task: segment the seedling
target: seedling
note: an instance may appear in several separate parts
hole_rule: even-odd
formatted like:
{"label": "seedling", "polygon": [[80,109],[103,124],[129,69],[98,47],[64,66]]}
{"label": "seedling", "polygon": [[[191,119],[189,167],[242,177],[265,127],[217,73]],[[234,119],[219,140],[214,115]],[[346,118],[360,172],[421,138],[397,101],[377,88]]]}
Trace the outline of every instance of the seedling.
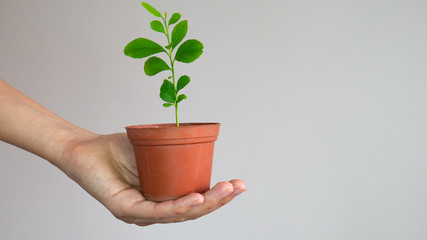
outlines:
{"label": "seedling", "polygon": [[[153,76],[163,71],[170,71],[170,76],[163,81],[160,90],[160,98],[166,102],[162,105],[166,108],[173,106],[175,107],[175,116],[177,128],[179,127],[178,112],[178,105],[182,100],[187,99],[187,95],[178,93],[190,82],[190,77],[186,75],[182,75],[176,81],[175,70],[175,62],[190,63],[196,60],[203,53],[203,44],[199,41],[195,39],[189,39],[180,44],[186,36],[188,28],[188,24],[187,20],[178,21],[182,18],[180,13],[173,13],[169,19],[166,11],[163,15],[148,3],[142,2],[142,6],[150,13],[162,21],[157,20],[151,21],[150,25],[151,29],[157,32],[162,33],[166,36],[167,42],[167,46],[163,46],[151,40],[144,38],[138,38],[128,43],[124,49],[124,54],[130,57],[139,59],[151,56],[145,61],[144,67],[144,71],[147,76]],[[156,54],[166,54],[168,58],[169,64],[162,59],[156,56],[152,56]],[[170,27],[175,25],[170,34]]]}

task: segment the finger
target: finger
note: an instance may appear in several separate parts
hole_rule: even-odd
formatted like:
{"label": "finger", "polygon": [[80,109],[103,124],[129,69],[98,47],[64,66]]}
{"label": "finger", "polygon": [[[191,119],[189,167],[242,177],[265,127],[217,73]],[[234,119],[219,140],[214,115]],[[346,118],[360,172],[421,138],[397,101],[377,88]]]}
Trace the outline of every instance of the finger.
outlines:
{"label": "finger", "polygon": [[181,198],[174,200],[167,201],[159,203],[148,201],[143,201],[135,203],[130,211],[134,214],[133,215],[135,223],[141,223],[139,224],[150,223],[159,223],[172,222],[183,221],[187,219],[186,214],[189,210],[205,201],[202,195],[197,193],[192,193]]}
{"label": "finger", "polygon": [[232,200],[238,195],[244,192],[247,188],[245,182],[239,179],[233,179],[235,180],[231,180],[230,182],[233,186],[234,191],[228,196],[223,199],[220,204],[223,206],[224,205],[228,203]]}
{"label": "finger", "polygon": [[[246,183],[242,180],[238,179],[232,179],[234,180],[230,180],[231,185],[232,184],[235,191],[240,192],[237,195],[243,192],[247,189]],[[233,194],[234,196],[234,193]]]}
{"label": "finger", "polygon": [[188,212],[189,216],[189,219],[195,219],[199,217],[207,214],[217,209],[222,206],[221,201],[230,195],[234,190],[233,185],[229,182],[221,182],[219,183],[218,183],[212,188],[203,194],[205,200],[203,204],[200,205],[195,207]]}
{"label": "finger", "polygon": [[241,180],[232,180],[229,182],[223,182],[217,183],[214,187],[203,194],[204,198],[197,201],[191,205],[189,209],[188,207],[185,212],[183,211],[176,212],[177,214],[171,217],[167,217],[160,219],[156,219],[156,223],[179,222],[191,219],[195,219],[216,210],[222,206],[229,202],[236,196],[246,190],[246,184]]}
{"label": "finger", "polygon": [[234,185],[230,182],[220,182],[215,185],[212,189],[208,191],[204,194],[205,200],[205,202],[204,207],[208,209],[214,207],[218,204],[224,199],[228,197],[234,190]]}

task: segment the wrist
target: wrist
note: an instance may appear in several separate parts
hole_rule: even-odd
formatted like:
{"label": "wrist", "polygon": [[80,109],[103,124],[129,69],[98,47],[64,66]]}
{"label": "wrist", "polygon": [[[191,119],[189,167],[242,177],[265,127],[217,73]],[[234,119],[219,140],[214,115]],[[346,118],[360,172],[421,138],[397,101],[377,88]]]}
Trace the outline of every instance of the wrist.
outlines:
{"label": "wrist", "polygon": [[[52,134],[52,139],[56,139],[57,145],[52,147],[56,149],[54,154],[52,158],[47,160],[60,169],[69,176],[71,177],[73,170],[73,166],[80,164],[76,161],[79,159],[78,156],[73,156],[78,148],[91,140],[99,136],[99,134],[94,133],[84,129],[74,126],[68,126],[60,129]],[[47,146],[50,144],[46,144]]]}

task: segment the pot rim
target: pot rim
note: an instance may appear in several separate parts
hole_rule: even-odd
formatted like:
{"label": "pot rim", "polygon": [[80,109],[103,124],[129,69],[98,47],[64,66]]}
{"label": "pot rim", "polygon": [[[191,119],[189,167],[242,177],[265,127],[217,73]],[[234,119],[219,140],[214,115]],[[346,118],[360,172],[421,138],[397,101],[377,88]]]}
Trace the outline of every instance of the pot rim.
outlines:
{"label": "pot rim", "polygon": [[188,144],[210,142],[216,141],[217,137],[219,133],[220,123],[184,123],[180,124],[180,127],[176,127],[175,123],[168,123],[166,124],[157,124],[135,125],[126,127],[127,134],[128,138],[132,144],[141,146],[146,145],[169,145]]}
{"label": "pot rim", "polygon": [[128,130],[134,130],[132,131],[139,130],[150,130],[152,131],[156,129],[173,129],[186,128],[190,128],[200,126],[219,125],[220,125],[220,123],[210,122],[190,122],[188,123],[180,123],[179,127],[176,126],[176,123],[171,123],[151,124],[132,125],[125,127]]}

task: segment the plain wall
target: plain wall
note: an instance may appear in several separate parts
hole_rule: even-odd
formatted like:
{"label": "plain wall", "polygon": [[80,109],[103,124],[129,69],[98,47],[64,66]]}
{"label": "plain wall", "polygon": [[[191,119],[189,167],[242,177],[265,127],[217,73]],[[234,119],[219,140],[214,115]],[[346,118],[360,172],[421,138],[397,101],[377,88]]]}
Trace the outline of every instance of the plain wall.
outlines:
{"label": "plain wall", "polygon": [[[185,91],[189,99],[180,105],[181,122],[215,121],[223,123],[216,147],[212,183],[239,177],[247,181],[248,191],[220,210],[197,220],[177,224],[157,225],[142,228],[116,220],[106,209],[60,171],[44,160],[0,141],[0,239],[81,239],[255,239],[330,240],[427,239],[427,94],[427,2],[423,0],[402,0],[398,1],[364,0],[343,1],[333,0],[208,1],[183,0],[179,1],[150,1],[159,11],[180,12],[189,22],[188,37],[200,39],[205,45],[204,55],[191,65],[177,64],[178,73],[191,75],[192,81]],[[175,121],[173,110],[163,108],[158,93],[163,77],[146,77],[143,72],[143,62],[124,56],[123,47],[137,36],[160,40],[161,35],[150,30],[149,23],[154,18],[142,8],[139,1],[114,1],[0,0],[0,77],[54,112],[77,125],[99,133],[123,132],[126,125]]]}

